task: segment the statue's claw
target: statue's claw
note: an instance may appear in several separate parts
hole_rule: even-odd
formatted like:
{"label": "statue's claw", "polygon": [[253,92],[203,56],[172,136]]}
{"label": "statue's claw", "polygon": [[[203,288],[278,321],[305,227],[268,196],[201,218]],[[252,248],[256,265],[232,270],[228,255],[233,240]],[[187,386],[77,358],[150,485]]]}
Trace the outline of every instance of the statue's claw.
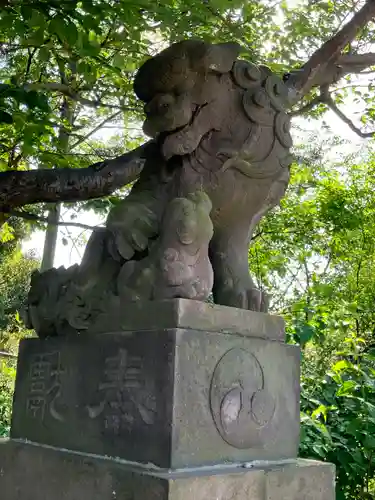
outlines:
{"label": "statue's claw", "polygon": [[250,288],[245,288],[241,289],[237,288],[233,288],[222,290],[218,293],[216,293],[215,302],[222,305],[232,307],[260,312],[268,313],[268,296],[258,288],[252,287]]}
{"label": "statue's claw", "polygon": [[251,288],[246,291],[247,305],[246,309],[255,311],[264,312],[264,313],[268,312],[269,303],[269,299],[266,293],[256,288]]}
{"label": "statue's claw", "polygon": [[148,246],[149,240],[158,233],[158,218],[154,211],[144,204],[144,200],[136,201],[131,201],[130,199],[125,201],[113,210],[107,222],[107,226],[113,235],[116,248],[124,260],[129,260],[133,257],[135,252],[145,250]]}

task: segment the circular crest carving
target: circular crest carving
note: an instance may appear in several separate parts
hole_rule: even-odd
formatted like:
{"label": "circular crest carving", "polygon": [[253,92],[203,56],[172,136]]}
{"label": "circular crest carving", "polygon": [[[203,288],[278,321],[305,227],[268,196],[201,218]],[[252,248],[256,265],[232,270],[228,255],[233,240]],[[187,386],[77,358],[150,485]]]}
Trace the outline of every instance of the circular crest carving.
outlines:
{"label": "circular crest carving", "polygon": [[268,77],[265,83],[265,89],[268,96],[272,104],[276,110],[281,111],[285,110],[285,104],[288,94],[288,90],[284,83],[277,77],[277,76],[273,75]]}
{"label": "circular crest carving", "polygon": [[262,74],[262,78],[263,80],[274,73],[272,71],[268,66],[261,64],[258,66]]}
{"label": "circular crest carving", "polygon": [[263,88],[261,88],[254,93],[250,91],[245,92],[243,96],[243,104],[245,112],[248,117],[252,121],[261,125],[268,126],[273,126],[275,114],[275,111],[271,107],[270,99]]}
{"label": "circular crest carving", "polygon": [[263,370],[257,358],[249,352],[241,348],[234,348],[225,353],[216,366],[214,372],[211,383],[210,396],[211,413],[219,434],[228,444],[239,449],[246,449],[261,444],[261,432],[272,420],[275,410],[275,402],[272,396],[265,387]]}
{"label": "circular crest carving", "polygon": [[232,71],[233,76],[235,83],[245,90],[253,87],[260,84],[262,76],[261,72],[257,66],[249,62],[241,60],[239,60],[234,63]]}
{"label": "circular crest carving", "polygon": [[278,139],[281,144],[285,147],[289,149],[293,144],[292,137],[290,133],[291,125],[291,121],[289,116],[285,113],[282,112],[277,114],[275,122],[275,132]]}

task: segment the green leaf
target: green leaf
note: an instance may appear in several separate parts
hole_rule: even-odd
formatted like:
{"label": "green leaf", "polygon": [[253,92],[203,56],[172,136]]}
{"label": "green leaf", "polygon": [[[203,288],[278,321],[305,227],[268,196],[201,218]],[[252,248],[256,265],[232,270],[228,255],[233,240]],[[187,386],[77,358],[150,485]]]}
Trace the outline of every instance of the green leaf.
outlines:
{"label": "green leaf", "polygon": [[34,90],[26,92],[25,91],[24,98],[24,102],[32,109],[33,109],[38,106],[39,100],[39,96],[37,91],[32,91]]}
{"label": "green leaf", "polygon": [[20,7],[21,15],[24,21],[30,22],[31,17],[32,18],[34,10],[33,10],[31,6],[27,5],[28,4],[24,5],[21,4],[21,9]]}
{"label": "green leaf", "polygon": [[311,325],[305,324],[301,326],[296,328],[296,334],[298,335],[300,342],[301,345],[304,345],[312,339],[314,335],[314,329]]}
{"label": "green leaf", "polygon": [[66,27],[67,27],[65,20],[61,17],[60,16],[56,16],[51,20],[49,24],[49,28],[50,32],[56,34],[59,39],[63,41],[65,40]]}
{"label": "green leaf", "polygon": [[97,30],[98,28],[98,21],[96,17],[89,15],[87,15],[83,17],[82,21],[83,25],[88,31],[93,30]]}
{"label": "green leaf", "polygon": [[72,23],[70,22],[65,25],[64,33],[63,37],[69,44],[72,48],[76,44],[78,37],[78,32],[76,26]]}
{"label": "green leaf", "polygon": [[28,24],[33,27],[42,28],[45,23],[45,18],[43,14],[39,11],[34,9],[32,9],[31,16],[28,20]]}
{"label": "green leaf", "polygon": [[28,39],[28,43],[38,46],[42,44],[43,44],[45,36],[45,31],[44,27],[40,27],[32,33],[30,37]]}
{"label": "green leaf", "polygon": [[353,364],[346,360],[341,360],[334,364],[334,365],[332,368],[333,371],[337,373],[341,372],[341,371],[349,369],[353,367]]}
{"label": "green leaf", "polygon": [[355,388],[357,387],[357,383],[355,381],[351,380],[348,380],[344,382],[343,383],[339,388],[336,394],[338,396],[344,396],[352,393]]}
{"label": "green leaf", "polygon": [[123,69],[126,63],[126,58],[120,54],[118,53],[116,53],[112,61],[113,65],[121,69]]}
{"label": "green leaf", "polygon": [[319,407],[315,409],[311,415],[311,418],[314,419],[318,418],[321,416],[323,416],[325,422],[327,418],[327,407],[324,405],[320,405]]}
{"label": "green leaf", "polygon": [[51,56],[51,52],[50,49],[44,46],[40,48],[38,54],[39,59],[41,62],[45,62],[49,60]]}
{"label": "green leaf", "polygon": [[2,243],[6,243],[14,239],[14,229],[6,222],[4,222],[0,228],[0,242]]}
{"label": "green leaf", "polygon": [[367,435],[363,443],[364,448],[368,449],[375,450],[375,436]]}

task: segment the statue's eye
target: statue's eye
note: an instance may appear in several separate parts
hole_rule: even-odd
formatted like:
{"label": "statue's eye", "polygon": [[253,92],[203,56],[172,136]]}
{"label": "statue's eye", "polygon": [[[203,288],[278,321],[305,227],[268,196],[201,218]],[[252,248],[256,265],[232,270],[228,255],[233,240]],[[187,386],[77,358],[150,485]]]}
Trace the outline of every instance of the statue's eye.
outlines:
{"label": "statue's eye", "polygon": [[158,104],[157,104],[159,109],[164,111],[171,107],[172,104],[173,106],[174,100],[174,99],[172,95],[168,94],[165,94],[158,99]]}

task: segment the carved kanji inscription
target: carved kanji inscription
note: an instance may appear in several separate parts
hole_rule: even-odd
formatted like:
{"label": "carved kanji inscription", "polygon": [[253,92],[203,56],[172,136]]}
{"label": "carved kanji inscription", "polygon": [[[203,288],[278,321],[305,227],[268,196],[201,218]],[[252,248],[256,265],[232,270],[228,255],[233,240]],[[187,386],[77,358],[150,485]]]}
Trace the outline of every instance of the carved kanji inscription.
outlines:
{"label": "carved kanji inscription", "polygon": [[96,398],[98,401],[87,406],[87,411],[88,415],[91,419],[102,418],[104,429],[115,434],[120,434],[122,430],[130,430],[139,419],[146,425],[153,425],[156,413],[156,401],[153,395],[151,395],[147,389],[142,357],[130,354],[127,349],[120,348],[116,354],[105,359],[105,367],[102,380],[97,389]]}
{"label": "carved kanji inscription", "polygon": [[26,410],[28,415],[33,418],[43,421],[47,414],[56,420],[63,422],[64,416],[58,408],[59,399],[61,398],[61,377],[64,372],[60,360],[60,354],[57,350],[56,352],[37,354],[31,358],[29,373],[29,385],[28,396],[26,400]]}

